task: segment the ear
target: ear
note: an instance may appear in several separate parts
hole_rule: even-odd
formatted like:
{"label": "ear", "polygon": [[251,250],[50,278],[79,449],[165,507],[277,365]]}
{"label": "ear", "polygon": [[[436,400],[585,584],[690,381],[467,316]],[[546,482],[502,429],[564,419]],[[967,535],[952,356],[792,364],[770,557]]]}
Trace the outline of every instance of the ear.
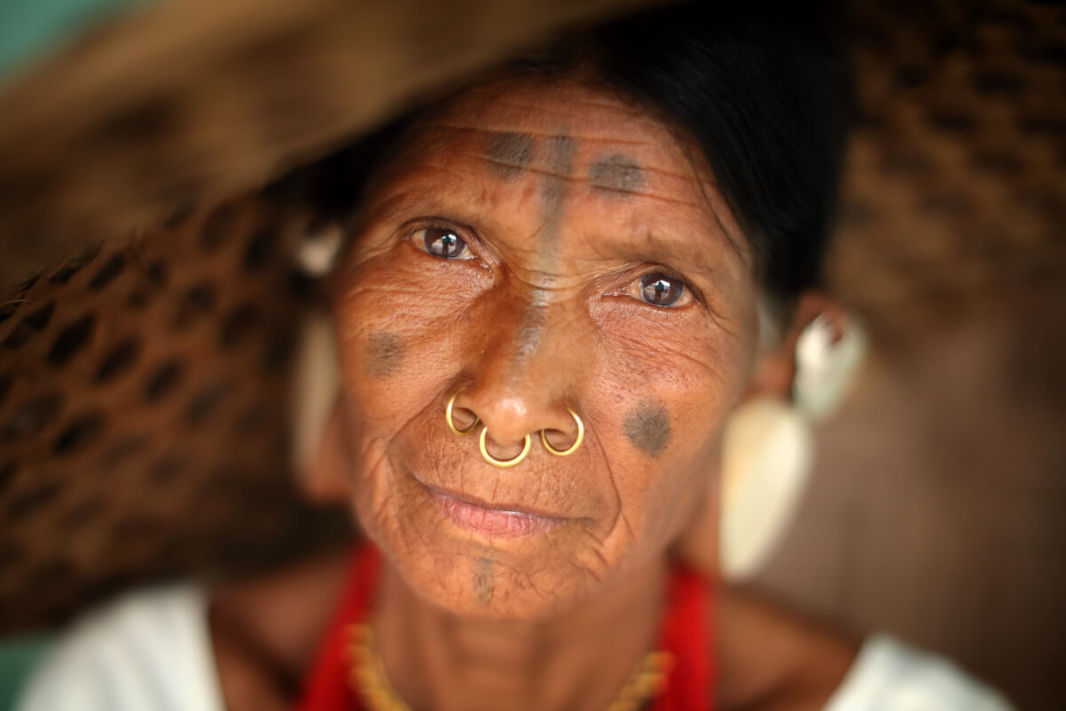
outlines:
{"label": "ear", "polygon": [[725,577],[737,580],[753,576],[764,565],[785,535],[802,498],[813,462],[814,444],[809,421],[828,413],[843,395],[865,346],[856,324],[849,327],[843,307],[822,293],[810,292],[799,297],[785,332],[765,346],[744,399],[730,417],[724,432],[719,483],[719,567]]}
{"label": "ear", "polygon": [[[823,292],[811,290],[801,294],[792,310],[787,323],[780,335],[768,337],[749,383],[744,400],[759,397],[768,397],[791,403],[798,366],[797,361],[797,349],[801,336],[817,319],[826,322],[833,342],[838,342],[849,328],[849,318],[841,304]],[[761,325],[760,331],[773,333],[777,324],[767,326]]]}

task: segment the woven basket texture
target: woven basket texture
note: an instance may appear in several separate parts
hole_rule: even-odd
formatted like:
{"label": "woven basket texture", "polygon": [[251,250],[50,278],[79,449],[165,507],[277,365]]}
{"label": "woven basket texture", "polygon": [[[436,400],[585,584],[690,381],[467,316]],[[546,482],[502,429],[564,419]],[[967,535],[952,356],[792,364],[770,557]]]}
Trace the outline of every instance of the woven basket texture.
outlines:
{"label": "woven basket texture", "polygon": [[[313,299],[292,270],[293,247],[314,216],[257,191],[289,169],[326,155],[385,118],[558,26],[583,22],[640,2],[395,2],[374,11],[366,3],[188,0],[160,5],[99,29],[24,74],[0,93],[0,283],[13,285],[0,302],[0,631],[61,620],[88,602],[131,582],[192,572],[225,574],[272,563],[348,535],[334,518],[300,504],[289,475],[289,366],[297,318]],[[1066,419],[1066,326],[1066,238],[1066,7],[1036,0],[856,0],[845,4],[858,114],[847,157],[840,224],[829,265],[829,288],[859,314],[873,338],[874,370],[845,412],[852,419],[825,429],[826,456],[795,534],[764,580],[787,596],[857,625],[879,624],[953,654],[1002,685],[1028,708],[1049,708],[1066,696],[1059,674],[1066,632],[1062,463],[1066,444],[1047,433]],[[967,545],[959,531],[979,532],[983,546]],[[906,576],[910,597],[888,582]],[[912,437],[881,438],[886,428]],[[1005,581],[982,588],[982,575]],[[887,465],[896,456],[908,477]]]}

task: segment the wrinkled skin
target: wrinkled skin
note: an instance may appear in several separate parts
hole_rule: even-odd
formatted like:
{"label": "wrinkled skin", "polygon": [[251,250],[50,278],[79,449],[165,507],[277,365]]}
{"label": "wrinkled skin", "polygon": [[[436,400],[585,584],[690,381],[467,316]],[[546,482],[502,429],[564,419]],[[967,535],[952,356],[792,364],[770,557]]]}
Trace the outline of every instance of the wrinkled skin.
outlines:
{"label": "wrinkled skin", "polygon": [[[334,312],[347,413],[344,436],[357,518],[407,582],[422,597],[452,612],[497,619],[540,619],[586,601],[664,555],[704,498],[724,418],[743,395],[755,365],[756,291],[749,248],[699,153],[681,133],[652,118],[633,103],[576,79],[560,84],[496,82],[470,90],[415,128],[405,147],[375,181],[355,229],[353,250],[335,276]],[[524,535],[499,535],[458,525],[442,508],[442,494],[485,506],[536,513],[534,530]],[[477,416],[488,431],[487,450],[502,460],[517,455],[527,432],[534,441],[528,458],[510,470],[490,466],[479,454],[477,435],[459,437],[445,426],[445,404],[457,391],[455,423],[464,427]],[[541,429],[557,449],[572,443],[576,429],[569,407],[586,423],[585,443],[570,457],[553,457],[539,442]]]}
{"label": "wrinkled skin", "polygon": [[[564,84],[516,83],[512,78],[471,89],[417,127],[378,177],[353,232],[354,249],[333,275],[334,312],[343,388],[302,484],[318,499],[349,499],[364,529],[387,555],[370,615],[388,680],[411,709],[596,710],[606,708],[655,640],[662,612],[668,546],[713,576],[716,568],[717,466],[723,419],[741,398],[755,393],[786,397],[793,377],[795,336],[825,306],[805,295],[796,306],[792,333],[756,356],[756,291],[748,246],[720,198],[709,171],[685,138],[633,104],[575,79]],[[236,710],[289,709],[350,575],[344,556],[213,595],[212,644],[227,707]],[[857,653],[854,642],[728,588],[715,586],[707,635],[716,663],[715,708],[811,711],[823,708]],[[487,427],[486,446],[498,458],[513,457],[528,433],[534,441],[528,458],[512,469],[493,468],[480,456],[476,434],[457,437],[444,424],[445,403],[455,394],[457,425]],[[529,522],[501,533],[456,516],[447,501],[528,512],[528,517],[489,512],[493,520]],[[576,428],[569,407],[587,424],[586,440],[571,457],[555,457],[540,444],[540,430],[557,449],[572,443]]]}

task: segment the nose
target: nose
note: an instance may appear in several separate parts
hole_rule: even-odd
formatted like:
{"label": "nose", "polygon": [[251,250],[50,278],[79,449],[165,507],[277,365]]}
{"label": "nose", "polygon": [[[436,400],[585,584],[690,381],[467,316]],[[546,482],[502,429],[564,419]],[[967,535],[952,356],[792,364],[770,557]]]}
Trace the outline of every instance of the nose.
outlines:
{"label": "nose", "polygon": [[473,338],[467,340],[477,347],[469,350],[464,364],[468,378],[454,401],[454,408],[468,411],[461,424],[468,426],[475,415],[487,430],[486,439],[501,456],[520,452],[527,434],[536,439],[541,430],[555,449],[566,449],[578,436],[577,421],[570,411],[580,415],[583,409],[579,396],[594,358],[589,327],[583,323],[580,305],[565,301],[552,302],[544,297],[542,290],[525,289],[496,295],[488,299],[472,321]]}

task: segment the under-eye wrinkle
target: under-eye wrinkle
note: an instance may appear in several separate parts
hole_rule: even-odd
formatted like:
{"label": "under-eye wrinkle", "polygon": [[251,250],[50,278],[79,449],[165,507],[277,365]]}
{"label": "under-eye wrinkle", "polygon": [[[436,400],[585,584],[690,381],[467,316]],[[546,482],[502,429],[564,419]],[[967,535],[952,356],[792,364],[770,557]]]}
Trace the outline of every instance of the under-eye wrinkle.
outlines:
{"label": "under-eye wrinkle", "polygon": [[364,367],[366,374],[375,379],[385,378],[397,373],[404,359],[405,349],[403,342],[399,337],[386,331],[375,331],[368,337],[364,351]]}
{"label": "under-eye wrinkle", "polygon": [[624,421],[624,432],[626,436],[633,445],[651,457],[657,457],[666,447],[671,437],[671,430],[669,416],[665,408],[658,404],[645,402],[639,405],[628,414]]}

